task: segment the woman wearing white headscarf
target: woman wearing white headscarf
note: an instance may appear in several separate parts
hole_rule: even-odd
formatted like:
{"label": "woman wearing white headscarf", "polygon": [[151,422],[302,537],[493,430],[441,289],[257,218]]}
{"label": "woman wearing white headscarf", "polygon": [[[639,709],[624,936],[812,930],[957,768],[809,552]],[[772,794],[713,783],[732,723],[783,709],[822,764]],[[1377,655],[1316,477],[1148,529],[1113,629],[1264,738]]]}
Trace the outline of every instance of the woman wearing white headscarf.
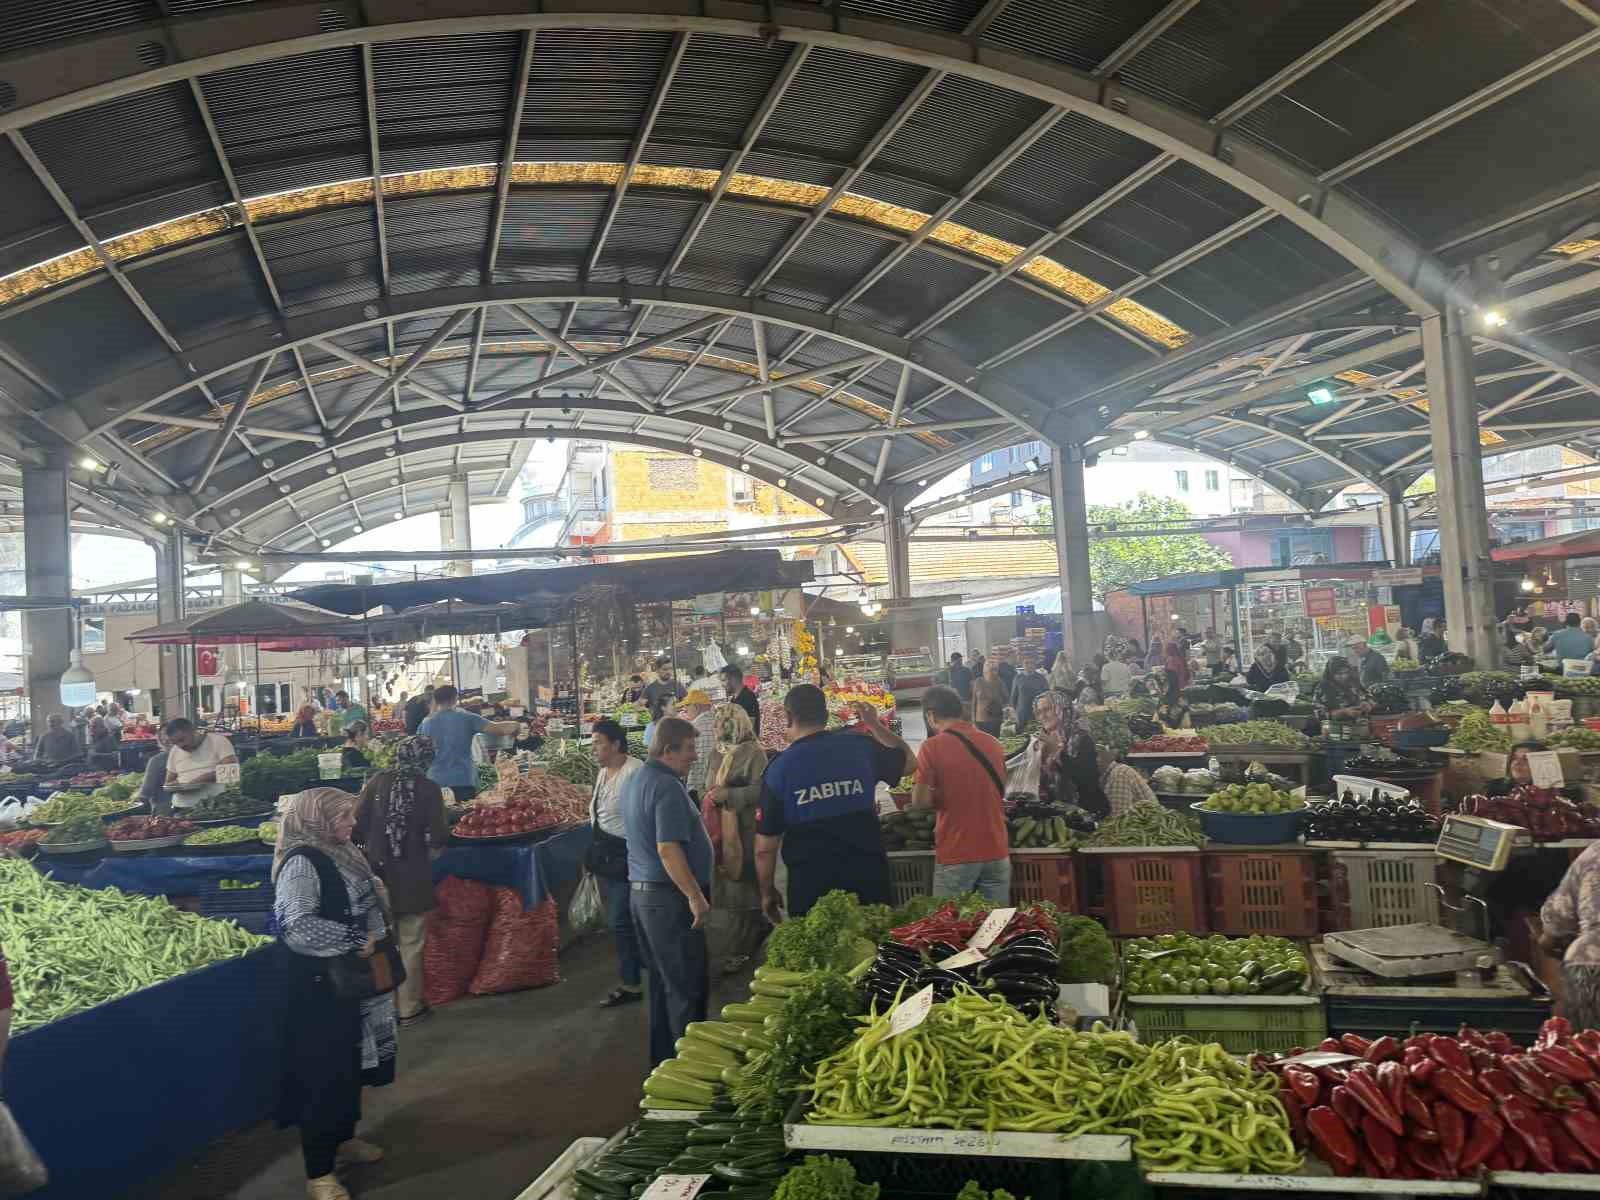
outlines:
{"label": "woman wearing white headscarf", "polygon": [[722,935],[717,940],[725,974],[740,971],[759,945],[769,925],[761,910],[761,897],[755,871],[755,824],[767,759],[746,709],[736,703],[720,705],[713,714],[715,744],[707,769],[708,800],[720,818],[722,831],[719,861],[713,879],[713,922]]}
{"label": "woman wearing white headscarf", "polygon": [[349,1194],[334,1174],[335,1163],[372,1163],[384,1157],[380,1148],[354,1136],[360,1117],[360,1088],[393,1082],[396,1058],[396,1025],[393,993],[358,1002],[335,995],[328,975],[327,960],[350,953],[369,958],[387,928],[381,885],[366,857],[350,841],[355,824],[355,796],[336,789],[318,787],[296,794],[282,814],[272,869],[275,917],[290,956],[287,1055],[279,1114],[281,1124],[300,1126],[309,1200],[349,1200]]}
{"label": "woman wearing white headscarf", "polygon": [[1069,693],[1075,688],[1076,679],[1069,652],[1063,649],[1057,654],[1049,673],[1050,688]]}

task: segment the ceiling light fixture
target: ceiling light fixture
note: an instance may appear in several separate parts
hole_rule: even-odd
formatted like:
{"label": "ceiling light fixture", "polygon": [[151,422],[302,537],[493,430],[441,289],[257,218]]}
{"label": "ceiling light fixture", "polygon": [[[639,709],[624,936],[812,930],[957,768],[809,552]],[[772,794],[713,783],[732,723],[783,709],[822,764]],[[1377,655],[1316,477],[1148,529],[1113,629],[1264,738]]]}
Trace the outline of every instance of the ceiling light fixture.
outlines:
{"label": "ceiling light fixture", "polygon": [[1143,429],[1134,431],[1133,438],[1136,440],[1147,440],[1150,436],[1150,431]]}
{"label": "ceiling light fixture", "polygon": [[1482,323],[1487,328],[1500,328],[1506,326],[1509,322],[1509,315],[1497,308],[1490,308],[1481,314]]}
{"label": "ceiling light fixture", "polygon": [[1307,390],[1306,395],[1307,399],[1314,405],[1327,405],[1335,402],[1336,396],[1332,388],[1327,386],[1320,386]]}
{"label": "ceiling light fixture", "polygon": [[92,471],[97,471],[101,469],[101,465],[98,461],[91,457],[86,456],[80,460],[80,467],[85,470]]}
{"label": "ceiling light fixture", "polygon": [[165,513],[157,512],[153,514],[153,521],[159,525],[164,525],[170,520]]}

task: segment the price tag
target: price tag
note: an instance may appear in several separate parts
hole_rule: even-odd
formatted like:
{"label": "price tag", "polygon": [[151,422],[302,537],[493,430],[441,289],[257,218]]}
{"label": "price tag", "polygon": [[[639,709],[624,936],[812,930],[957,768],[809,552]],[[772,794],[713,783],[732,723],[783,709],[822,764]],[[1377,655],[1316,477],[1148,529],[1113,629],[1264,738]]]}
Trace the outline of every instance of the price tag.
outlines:
{"label": "price tag", "polygon": [[1359,1057],[1342,1052],[1310,1051],[1297,1056],[1280,1060],[1284,1064],[1292,1064],[1314,1070],[1318,1068],[1362,1061]]}
{"label": "price tag", "polygon": [[969,941],[968,948],[984,950],[995,941],[1014,917],[1017,911],[1015,907],[993,909],[987,916]]}
{"label": "price tag", "polygon": [[1534,787],[1557,788],[1564,786],[1565,780],[1558,753],[1551,751],[1527,752],[1527,757]]}
{"label": "price tag", "polygon": [[624,728],[632,728],[637,726],[638,722],[637,715],[631,711],[620,713],[619,722]]}
{"label": "price tag", "polygon": [[700,1192],[712,1177],[710,1174],[666,1174],[656,1178],[641,1195],[641,1200],[690,1200]]}
{"label": "price tag", "polygon": [[513,718],[521,718],[525,712],[524,706],[511,706],[508,710],[509,716]]}
{"label": "price tag", "polygon": [[933,1004],[933,986],[929,985],[897,1006],[891,1016],[890,1037],[894,1037],[922,1023],[926,1018]]}
{"label": "price tag", "polygon": [[221,763],[215,769],[216,782],[224,786],[237,786],[241,778],[241,768],[239,763]]}
{"label": "price tag", "polygon": [[941,969],[953,970],[985,961],[986,957],[982,949],[968,948],[936,964]]}

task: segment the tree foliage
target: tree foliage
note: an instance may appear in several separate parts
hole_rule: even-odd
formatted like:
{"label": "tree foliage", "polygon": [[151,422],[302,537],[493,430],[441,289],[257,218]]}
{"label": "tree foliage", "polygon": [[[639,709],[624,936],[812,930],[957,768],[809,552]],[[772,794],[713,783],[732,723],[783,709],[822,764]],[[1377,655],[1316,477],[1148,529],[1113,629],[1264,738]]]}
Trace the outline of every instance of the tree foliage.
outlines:
{"label": "tree foliage", "polygon": [[[1098,599],[1133,582],[1175,574],[1226,569],[1234,565],[1231,555],[1193,532],[1146,537],[1099,537],[1092,529],[1089,544],[1093,595]],[[1106,532],[1161,525],[1194,518],[1187,505],[1177,500],[1142,492],[1134,499],[1114,505],[1088,505],[1088,521],[1091,526],[1103,526]],[[1040,508],[1036,526],[1046,533],[1053,531],[1053,515],[1048,504]]]}

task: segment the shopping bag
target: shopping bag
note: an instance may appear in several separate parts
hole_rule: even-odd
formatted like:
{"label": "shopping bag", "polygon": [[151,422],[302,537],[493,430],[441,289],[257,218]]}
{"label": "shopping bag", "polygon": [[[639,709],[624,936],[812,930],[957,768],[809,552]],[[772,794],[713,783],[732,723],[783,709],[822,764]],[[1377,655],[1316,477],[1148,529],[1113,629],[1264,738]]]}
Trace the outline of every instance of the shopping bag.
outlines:
{"label": "shopping bag", "polygon": [[1042,745],[1038,737],[1032,737],[1022,760],[1008,774],[1006,786],[1007,798],[1023,794],[1037,798],[1039,794],[1043,755]]}
{"label": "shopping bag", "polygon": [[43,1187],[49,1181],[47,1168],[14,1118],[8,1106],[0,1101],[0,1196],[11,1197],[26,1195]]}
{"label": "shopping bag", "polygon": [[597,930],[604,927],[606,920],[605,905],[596,876],[586,871],[578,885],[569,906],[568,921],[574,931]]}

